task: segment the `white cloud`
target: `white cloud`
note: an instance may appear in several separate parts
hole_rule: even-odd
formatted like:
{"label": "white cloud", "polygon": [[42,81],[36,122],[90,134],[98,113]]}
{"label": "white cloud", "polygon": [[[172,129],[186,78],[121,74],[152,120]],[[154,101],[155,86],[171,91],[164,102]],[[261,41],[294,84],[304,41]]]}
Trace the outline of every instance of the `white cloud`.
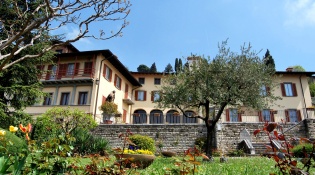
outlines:
{"label": "white cloud", "polygon": [[285,10],[287,14],[287,18],[285,22],[285,25],[294,26],[298,26],[302,27],[312,25],[310,26],[315,26],[315,1],[311,0],[287,0],[285,6]]}

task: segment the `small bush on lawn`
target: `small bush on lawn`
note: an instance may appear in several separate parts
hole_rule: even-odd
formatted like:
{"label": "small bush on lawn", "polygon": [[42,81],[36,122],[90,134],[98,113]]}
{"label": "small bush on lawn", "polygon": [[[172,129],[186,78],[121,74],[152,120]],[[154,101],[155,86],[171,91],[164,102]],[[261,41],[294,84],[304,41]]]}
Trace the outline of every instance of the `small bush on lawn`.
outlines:
{"label": "small bush on lawn", "polygon": [[129,138],[133,143],[137,145],[138,148],[144,150],[148,150],[154,153],[155,153],[155,141],[151,138],[148,136],[141,135],[137,134],[129,136]]}
{"label": "small bush on lawn", "polygon": [[309,143],[302,143],[304,144],[300,144],[296,146],[292,149],[292,151],[295,157],[305,157],[305,156],[303,152],[303,147],[305,147],[305,149],[308,154],[312,152],[313,146],[313,144]]}
{"label": "small bush on lawn", "polygon": [[227,155],[233,157],[240,157],[245,156],[245,154],[243,150],[241,149],[237,149],[239,150],[233,150],[229,151]]}
{"label": "small bush on lawn", "polygon": [[200,149],[203,151],[205,150],[206,142],[207,138],[205,137],[198,137],[200,138],[196,138],[195,141],[195,145]]}

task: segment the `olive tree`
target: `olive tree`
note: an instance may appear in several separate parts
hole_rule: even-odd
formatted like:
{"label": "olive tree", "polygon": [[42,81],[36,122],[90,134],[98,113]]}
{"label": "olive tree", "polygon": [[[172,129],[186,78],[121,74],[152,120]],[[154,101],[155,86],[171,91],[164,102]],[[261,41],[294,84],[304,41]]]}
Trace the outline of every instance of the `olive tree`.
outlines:
{"label": "olive tree", "polygon": [[[206,153],[208,156],[212,156],[213,133],[216,132],[215,126],[221,117],[225,108],[229,106],[237,107],[242,106],[251,107],[255,109],[261,109],[269,105],[278,98],[271,93],[263,93],[261,88],[265,86],[272,91],[275,86],[275,78],[273,69],[265,65],[263,60],[259,58],[256,52],[252,51],[250,45],[241,47],[241,53],[232,52],[227,46],[227,41],[224,41],[219,47],[219,53],[213,59],[200,57],[193,62],[186,68],[182,71],[168,76],[164,81],[160,88],[161,98],[157,103],[160,108],[177,108],[187,117],[195,117],[203,120],[207,130]],[[185,111],[189,109],[199,112],[191,116],[186,115]],[[213,116],[210,111],[210,107],[214,107],[216,112]]]}
{"label": "olive tree", "polygon": [[[129,23],[125,20],[129,13],[130,4],[129,0],[112,0],[110,1],[104,0],[21,0],[0,0],[0,71],[6,69],[16,63],[29,58],[33,58],[41,56],[47,52],[59,46],[66,45],[84,38],[90,38],[106,40],[116,36],[120,36],[122,30]],[[37,53],[21,55],[19,58],[12,60],[12,58],[19,54],[24,50],[34,47],[34,43],[46,43],[54,39],[63,40],[63,42],[52,42],[46,45]],[[67,31],[65,30],[67,27],[72,28],[74,32],[72,36],[66,37]],[[100,32],[93,33],[92,30],[97,30]],[[50,36],[54,34],[57,38]],[[96,21],[100,24],[95,25]]]}

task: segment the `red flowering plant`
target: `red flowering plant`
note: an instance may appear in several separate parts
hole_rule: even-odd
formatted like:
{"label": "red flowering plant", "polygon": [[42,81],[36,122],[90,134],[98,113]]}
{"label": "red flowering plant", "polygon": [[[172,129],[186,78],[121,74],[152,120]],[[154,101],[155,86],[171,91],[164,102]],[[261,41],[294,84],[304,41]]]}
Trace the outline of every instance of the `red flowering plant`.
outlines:
{"label": "red flowering plant", "polygon": [[[294,146],[290,142],[296,140],[296,138],[292,138],[288,139],[283,131],[283,126],[286,122],[282,120],[281,123],[273,123],[265,122],[265,123],[262,129],[258,129],[253,132],[255,136],[261,132],[264,132],[268,137],[270,145],[266,145],[267,150],[266,150],[268,157],[275,159],[276,164],[275,166],[279,169],[282,174],[299,174],[305,175],[309,174],[310,166],[314,166],[315,156],[315,142],[310,140],[306,138],[299,138],[300,143],[312,143],[313,145],[312,153],[308,154],[305,149],[302,150],[304,154],[304,158],[300,159],[304,167],[298,167],[298,159],[293,158],[292,148],[293,150]],[[281,144],[280,149],[275,146],[274,140]]]}

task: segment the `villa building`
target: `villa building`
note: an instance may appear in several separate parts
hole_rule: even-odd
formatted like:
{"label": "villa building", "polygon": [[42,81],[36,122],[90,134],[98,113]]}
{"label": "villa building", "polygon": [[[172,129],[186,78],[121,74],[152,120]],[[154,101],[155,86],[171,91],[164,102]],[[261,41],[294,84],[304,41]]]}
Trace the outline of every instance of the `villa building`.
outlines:
{"label": "villa building", "polygon": [[[84,111],[93,115],[95,120],[100,123],[104,122],[103,116],[100,107],[110,93],[115,90],[115,97],[113,102],[118,105],[118,111],[123,115],[112,119],[115,123],[144,124],[169,124],[192,123],[202,123],[202,121],[196,118],[188,118],[182,115],[175,109],[158,109],[153,102],[159,98],[157,91],[159,86],[163,83],[163,79],[168,74],[160,73],[150,73],[130,72],[110,50],[100,50],[80,52],[70,44],[68,46],[56,49],[58,53],[54,59],[54,64],[38,65],[42,72],[39,78],[43,85],[42,91],[48,94],[40,103],[26,108],[26,112],[36,116],[42,114],[48,109],[56,106],[63,107],[74,107]],[[315,72],[293,72],[289,69],[285,71],[277,71],[279,86],[272,93],[283,98],[267,109],[263,109],[259,111],[252,110],[245,107],[235,108],[227,108],[221,118],[221,122],[252,122],[273,121],[278,122],[282,120],[289,122],[297,122],[303,119],[315,117],[314,116],[308,82],[308,77],[312,76]],[[265,88],[262,93],[268,93],[269,89]],[[185,111],[189,115],[195,111]]]}

